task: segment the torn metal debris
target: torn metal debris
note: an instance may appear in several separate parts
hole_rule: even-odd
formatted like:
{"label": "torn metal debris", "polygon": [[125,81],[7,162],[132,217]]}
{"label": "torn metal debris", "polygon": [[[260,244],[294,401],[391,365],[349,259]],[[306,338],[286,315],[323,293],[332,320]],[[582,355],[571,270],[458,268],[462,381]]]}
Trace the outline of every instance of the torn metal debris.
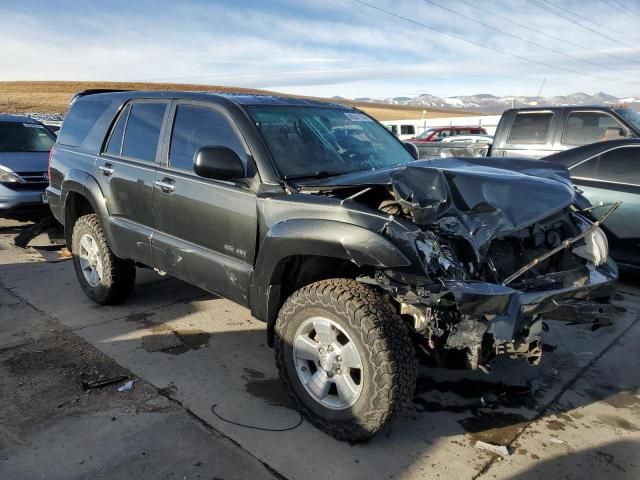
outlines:
{"label": "torn metal debris", "polygon": [[[405,167],[382,172],[365,172],[340,178],[316,179],[302,184],[296,198],[306,193],[336,198],[352,218],[363,208],[376,209],[384,219],[377,231],[410,261],[393,268],[385,268],[389,261],[358,279],[382,287],[398,302],[400,314],[410,318],[412,327],[423,339],[422,348],[443,364],[461,364],[469,368],[487,371],[490,360],[500,354],[524,358],[531,364],[538,364],[542,354],[543,319],[589,324],[595,329],[612,323],[619,311],[608,303],[618,276],[616,265],[608,259],[608,244],[600,227],[619,205],[614,203],[600,221],[591,216],[592,207],[572,185],[566,169],[543,161],[520,159],[453,159],[419,161]],[[344,245],[351,259],[359,266],[375,263],[362,258],[362,250],[374,258],[384,246],[379,239],[370,243],[364,235],[358,249]]]}

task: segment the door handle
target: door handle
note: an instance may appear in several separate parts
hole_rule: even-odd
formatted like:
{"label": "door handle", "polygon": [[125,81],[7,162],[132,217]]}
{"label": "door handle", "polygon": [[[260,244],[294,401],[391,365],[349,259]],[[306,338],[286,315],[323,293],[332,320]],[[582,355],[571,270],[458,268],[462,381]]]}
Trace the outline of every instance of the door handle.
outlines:
{"label": "door handle", "polygon": [[167,193],[173,193],[175,190],[175,182],[172,180],[168,178],[164,178],[161,180],[156,180],[154,183],[156,187],[159,187],[162,192]]}
{"label": "door handle", "polygon": [[110,176],[114,173],[113,165],[109,163],[104,164],[106,165],[102,165],[98,167],[101,172],[102,172],[104,176]]}

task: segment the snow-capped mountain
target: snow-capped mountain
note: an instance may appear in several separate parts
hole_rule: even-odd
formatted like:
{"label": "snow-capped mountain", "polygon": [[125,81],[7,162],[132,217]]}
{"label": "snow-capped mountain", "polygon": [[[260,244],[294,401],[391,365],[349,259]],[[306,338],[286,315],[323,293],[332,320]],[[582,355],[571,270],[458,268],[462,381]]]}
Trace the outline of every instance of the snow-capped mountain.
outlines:
{"label": "snow-capped mountain", "polygon": [[430,108],[461,109],[469,111],[477,111],[487,113],[500,113],[508,108],[515,107],[538,106],[587,105],[603,105],[624,103],[635,109],[640,110],[640,97],[618,98],[603,92],[599,92],[592,95],[581,92],[576,92],[568,95],[549,97],[519,96],[504,96],[500,97],[489,94],[482,94],[462,96],[453,96],[444,98],[429,94],[422,94],[415,97],[398,97],[379,99],[375,99],[367,97],[358,98],[354,101],[363,102],[369,102]]}

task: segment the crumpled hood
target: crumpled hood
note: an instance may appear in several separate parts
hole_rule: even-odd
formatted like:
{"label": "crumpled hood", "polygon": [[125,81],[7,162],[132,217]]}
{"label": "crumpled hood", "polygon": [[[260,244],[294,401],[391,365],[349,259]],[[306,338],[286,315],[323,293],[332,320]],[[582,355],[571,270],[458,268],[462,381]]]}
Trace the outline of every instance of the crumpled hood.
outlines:
{"label": "crumpled hood", "polygon": [[0,152],[0,166],[4,166],[17,173],[26,172],[46,172],[48,168],[48,160],[49,152]]}
{"label": "crumpled hood", "polygon": [[[379,185],[391,185],[396,201],[410,212],[414,223],[420,226],[436,226],[445,232],[466,238],[479,256],[485,252],[491,239],[523,228],[549,217],[575,202],[576,194],[566,168],[545,161],[509,158],[473,158],[466,159],[449,158],[413,162],[400,168],[381,171],[361,172],[320,180],[313,180],[313,188],[332,189],[344,187]],[[306,188],[311,187],[311,181],[301,185]]]}

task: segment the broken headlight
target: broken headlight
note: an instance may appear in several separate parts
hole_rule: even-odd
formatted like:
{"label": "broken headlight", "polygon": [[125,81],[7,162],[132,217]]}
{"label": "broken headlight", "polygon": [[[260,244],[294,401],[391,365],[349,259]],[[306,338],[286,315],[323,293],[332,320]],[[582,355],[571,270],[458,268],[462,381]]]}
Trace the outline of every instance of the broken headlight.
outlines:
{"label": "broken headlight", "polygon": [[[606,263],[609,253],[608,239],[602,229],[598,227],[593,230],[584,237],[584,243],[578,246],[572,250],[575,255],[587,260],[597,266],[599,266]],[[592,224],[582,217],[576,216],[577,222],[582,232],[584,232],[590,228],[591,228]]]}

